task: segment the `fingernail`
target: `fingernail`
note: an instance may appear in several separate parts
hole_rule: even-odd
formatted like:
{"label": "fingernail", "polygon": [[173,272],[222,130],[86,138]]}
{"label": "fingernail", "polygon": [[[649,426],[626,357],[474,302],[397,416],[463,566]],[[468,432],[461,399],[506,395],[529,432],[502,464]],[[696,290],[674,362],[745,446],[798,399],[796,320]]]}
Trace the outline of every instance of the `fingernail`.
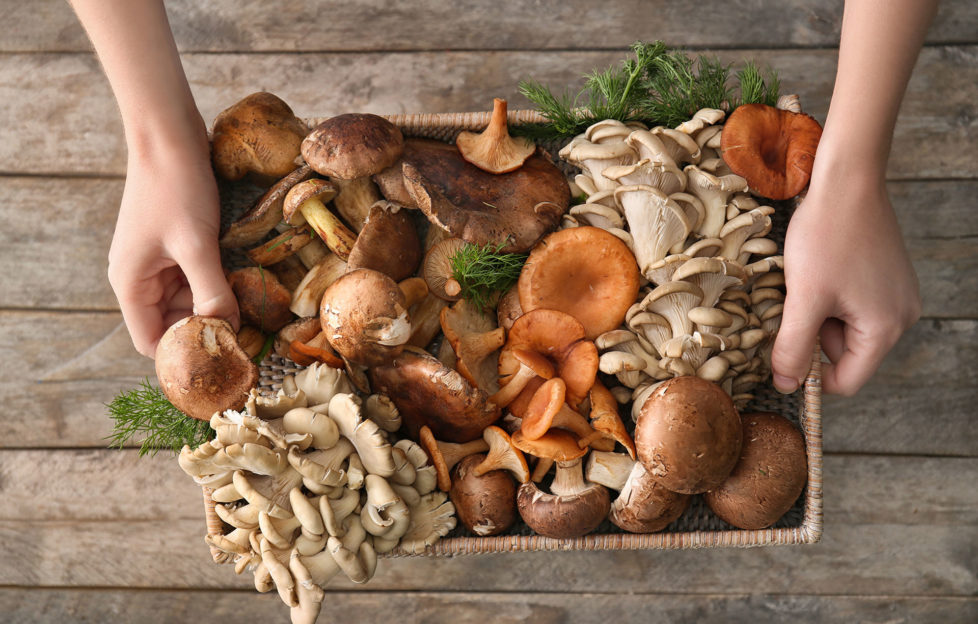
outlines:
{"label": "fingernail", "polygon": [[799,384],[797,380],[782,375],[774,374],[773,377],[773,381],[776,389],[783,394],[790,394],[797,390]]}

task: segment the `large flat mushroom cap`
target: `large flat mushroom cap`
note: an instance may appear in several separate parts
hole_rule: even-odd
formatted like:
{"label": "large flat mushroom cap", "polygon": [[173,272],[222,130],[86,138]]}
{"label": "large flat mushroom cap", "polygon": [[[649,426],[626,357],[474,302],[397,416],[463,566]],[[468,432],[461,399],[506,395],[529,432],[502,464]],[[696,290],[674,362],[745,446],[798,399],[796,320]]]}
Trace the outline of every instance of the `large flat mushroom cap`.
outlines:
{"label": "large flat mushroom cap", "polygon": [[734,173],[745,178],[751,190],[762,196],[777,200],[787,199],[798,195],[805,187],[810,179],[817,147],[821,136],[822,128],[814,118],[803,113],[797,113],[761,104],[751,104],[738,107],[730,116],[724,126],[721,137],[721,153],[723,159]]}
{"label": "large flat mushroom cap", "polygon": [[372,175],[392,165],[402,155],[404,140],[399,129],[389,121],[377,115],[362,113],[347,113],[327,119],[314,128],[302,142],[301,151],[303,157],[312,169],[323,175],[349,180]]}
{"label": "large flat mushroom cap", "polygon": [[421,242],[408,211],[382,201],[371,206],[366,221],[357,238],[347,262],[348,269],[367,268],[384,273],[396,281],[400,281],[414,274],[422,258]]}
{"label": "large flat mushroom cap", "polygon": [[634,303],[639,291],[639,270],[634,255],[620,239],[604,230],[589,225],[555,232],[547,237],[531,252],[518,282],[521,309],[526,313],[539,309],[550,309],[562,311],[576,318],[584,327],[587,338],[592,340],[599,335],[617,328],[621,325],[629,308]]}
{"label": "large flat mushroom cap", "polygon": [[478,245],[504,245],[502,252],[525,252],[556,227],[570,203],[570,190],[564,175],[545,155],[534,154],[517,170],[503,174],[488,173],[465,161],[453,145],[426,142],[404,157],[402,167],[405,187],[431,222],[454,236]]}
{"label": "large flat mushroom cap", "polygon": [[179,321],[166,330],[157,347],[155,355],[156,373],[162,390],[175,407],[191,417],[206,421],[215,413],[230,409],[239,410],[246,404],[250,390],[258,384],[258,368],[238,345],[235,332],[225,320],[208,317],[192,316]]}

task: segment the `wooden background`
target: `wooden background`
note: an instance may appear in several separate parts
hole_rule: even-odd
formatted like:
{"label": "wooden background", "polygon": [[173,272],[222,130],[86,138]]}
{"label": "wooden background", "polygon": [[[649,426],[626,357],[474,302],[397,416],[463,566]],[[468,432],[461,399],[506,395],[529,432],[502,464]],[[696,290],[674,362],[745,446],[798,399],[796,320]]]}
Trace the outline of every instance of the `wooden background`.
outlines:
{"label": "wooden background", "polygon": [[[813,546],[683,551],[506,554],[448,559],[417,558],[382,561],[377,577],[365,586],[331,585],[321,621],[529,622],[974,622],[978,620],[978,209],[978,7],[972,0],[945,0],[921,54],[899,119],[889,171],[890,191],[923,287],[924,318],[905,335],[868,386],[856,398],[825,401],[825,534]],[[110,425],[103,404],[153,371],[151,362],[133,352],[105,276],[106,256],[125,174],[125,144],[112,93],[69,6],[60,0],[0,1],[0,325],[0,622],[219,622],[286,621],[287,611],[275,595],[259,595],[229,568],[212,564],[205,546],[200,491],[169,456],[138,459],[134,450],[105,450]],[[383,113],[484,110],[496,95],[525,106],[515,87],[525,76],[577,88],[581,74],[617,61],[631,41],[656,39],[713,53],[732,63],[751,56],[780,70],[786,92],[800,93],[804,107],[824,121],[835,69],[842,1],[702,0],[697,3],[630,0],[346,2],[183,2],[167,3],[188,76],[205,120],[253,90],[271,90],[289,102],[301,117],[360,111]]]}

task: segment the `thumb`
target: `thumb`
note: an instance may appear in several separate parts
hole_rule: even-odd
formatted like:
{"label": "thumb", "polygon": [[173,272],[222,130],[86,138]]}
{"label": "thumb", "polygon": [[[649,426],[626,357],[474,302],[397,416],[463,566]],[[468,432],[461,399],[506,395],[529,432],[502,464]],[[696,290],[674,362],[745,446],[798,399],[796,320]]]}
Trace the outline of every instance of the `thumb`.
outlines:
{"label": "thumb", "polygon": [[175,257],[186,277],[193,296],[194,313],[204,316],[209,316],[226,319],[237,332],[240,326],[238,305],[222,268],[219,249],[215,240],[214,243],[189,246]]}
{"label": "thumb", "polygon": [[817,297],[802,291],[788,291],[785,302],[781,322],[772,351],[773,382],[777,390],[786,394],[793,392],[802,385],[806,376],[810,370],[812,355],[820,329],[827,317],[829,309],[826,304],[816,305]]}

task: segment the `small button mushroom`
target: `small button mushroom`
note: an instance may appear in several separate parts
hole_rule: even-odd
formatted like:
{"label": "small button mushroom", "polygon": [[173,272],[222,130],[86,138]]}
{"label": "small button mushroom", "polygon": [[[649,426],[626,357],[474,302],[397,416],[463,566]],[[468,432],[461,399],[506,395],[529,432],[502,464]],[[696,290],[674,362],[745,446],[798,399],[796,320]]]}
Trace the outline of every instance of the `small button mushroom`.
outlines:
{"label": "small button mushroom", "polygon": [[505,99],[494,98],[491,116],[486,129],[480,134],[462,131],[456,139],[456,145],[463,158],[484,171],[495,174],[505,173],[518,169],[535,151],[536,145],[524,138],[514,138],[509,135],[507,125],[507,103]]}
{"label": "small button mushroom", "polygon": [[454,470],[450,492],[450,498],[455,508],[458,519],[469,531],[481,537],[497,535],[510,529],[515,523],[518,516],[516,505],[516,484],[512,477],[503,470],[492,470],[480,475],[475,474],[474,468],[485,460],[485,455],[475,454],[467,457],[457,464]]}
{"label": "small button mushroom", "polygon": [[688,494],[701,493],[718,486],[727,478],[739,458],[742,435],[740,418],[729,395],[715,384],[693,376],[681,376],[669,380],[658,386],[642,404],[636,421],[635,438],[637,456],[653,479],[671,491]]}
{"label": "small button mushroom", "polygon": [[191,417],[207,422],[214,413],[243,408],[250,391],[258,382],[258,369],[237,343],[236,335],[229,323],[220,319],[198,316],[190,316],[172,325],[161,338],[156,350],[155,365],[160,388],[175,407]]}
{"label": "small button mushroom", "polygon": [[729,477],[719,486],[704,494],[704,501],[720,518],[740,529],[761,529],[772,525],[789,510],[801,494],[807,480],[807,459],[804,439],[801,433],[789,420],[778,414],[766,412],[743,414],[743,443],[739,460]]}

